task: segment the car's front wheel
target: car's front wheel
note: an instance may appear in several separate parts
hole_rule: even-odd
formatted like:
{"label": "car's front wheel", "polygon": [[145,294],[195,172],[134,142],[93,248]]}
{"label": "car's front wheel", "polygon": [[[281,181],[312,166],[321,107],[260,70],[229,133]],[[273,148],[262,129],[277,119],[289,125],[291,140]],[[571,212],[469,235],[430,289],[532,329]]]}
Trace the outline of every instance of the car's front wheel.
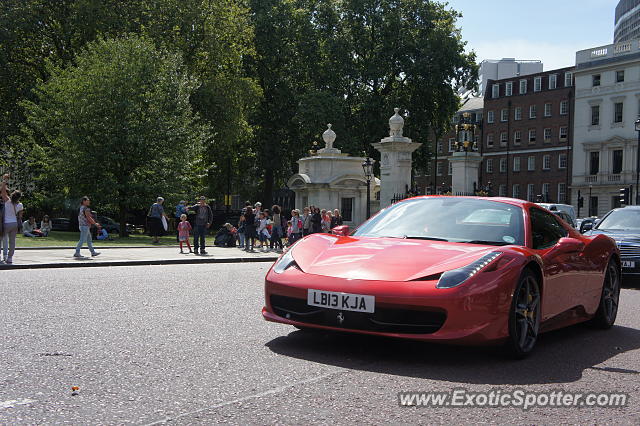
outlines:
{"label": "car's front wheel", "polygon": [[598,309],[595,316],[592,320],[592,324],[600,328],[606,329],[613,326],[617,316],[620,291],[620,271],[618,265],[615,260],[611,259],[608,264],[604,279],[600,302]]}
{"label": "car's front wheel", "polygon": [[535,274],[527,268],[522,274],[517,285],[513,297],[509,317],[509,337],[507,343],[507,348],[511,355],[519,359],[523,358],[531,353],[537,341],[540,322],[540,287]]}

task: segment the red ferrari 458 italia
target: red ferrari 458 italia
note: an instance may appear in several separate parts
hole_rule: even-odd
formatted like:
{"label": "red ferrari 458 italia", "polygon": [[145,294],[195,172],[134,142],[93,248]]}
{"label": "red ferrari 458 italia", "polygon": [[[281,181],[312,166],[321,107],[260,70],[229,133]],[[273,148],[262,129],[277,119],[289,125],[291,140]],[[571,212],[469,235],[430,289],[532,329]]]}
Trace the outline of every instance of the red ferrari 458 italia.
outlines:
{"label": "red ferrari 458 italia", "polygon": [[516,199],[467,197],[424,196],[404,200],[385,209],[350,233],[347,227],[335,228],[336,235],[314,234],[300,240],[281,256],[266,275],[264,319],[306,329],[323,329],[421,340],[467,344],[502,343],[517,357],[524,357],[532,351],[541,332],[588,320],[600,327],[610,328],[616,319],[620,288],[620,257],[615,241],[603,235],[583,236],[556,216],[535,204]]}

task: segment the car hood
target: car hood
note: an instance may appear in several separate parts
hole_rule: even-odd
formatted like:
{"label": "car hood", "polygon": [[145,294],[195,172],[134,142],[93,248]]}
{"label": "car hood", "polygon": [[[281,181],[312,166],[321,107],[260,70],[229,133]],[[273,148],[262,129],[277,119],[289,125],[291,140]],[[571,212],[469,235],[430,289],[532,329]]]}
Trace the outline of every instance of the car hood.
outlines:
{"label": "car hood", "polygon": [[594,229],[584,234],[588,236],[605,235],[615,240],[618,245],[623,244],[635,244],[640,245],[640,232],[635,231],[617,230],[602,230]]}
{"label": "car hood", "polygon": [[295,261],[305,273],[348,279],[394,281],[406,281],[441,273],[445,271],[458,268],[473,262],[488,252],[499,250],[496,246],[454,243],[434,241],[390,238],[352,237],[341,237],[325,234],[315,234],[295,244],[292,248]]}

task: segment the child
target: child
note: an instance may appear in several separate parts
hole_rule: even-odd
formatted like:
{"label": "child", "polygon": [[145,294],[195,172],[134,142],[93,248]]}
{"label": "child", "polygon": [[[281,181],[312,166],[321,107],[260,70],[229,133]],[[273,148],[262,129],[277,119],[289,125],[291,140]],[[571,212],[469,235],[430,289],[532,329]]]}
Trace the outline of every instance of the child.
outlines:
{"label": "child", "polygon": [[272,237],[266,227],[269,225],[269,220],[264,212],[260,212],[259,218],[258,237],[261,243],[261,247],[263,251],[269,250],[267,244],[266,246],[266,241]]}
{"label": "child", "polygon": [[193,253],[189,240],[190,232],[192,228],[191,224],[187,220],[187,214],[181,214],[180,218],[180,222],[178,225],[179,240],[180,248],[180,254],[184,253],[183,248],[183,244],[185,241],[189,250],[189,253]]}

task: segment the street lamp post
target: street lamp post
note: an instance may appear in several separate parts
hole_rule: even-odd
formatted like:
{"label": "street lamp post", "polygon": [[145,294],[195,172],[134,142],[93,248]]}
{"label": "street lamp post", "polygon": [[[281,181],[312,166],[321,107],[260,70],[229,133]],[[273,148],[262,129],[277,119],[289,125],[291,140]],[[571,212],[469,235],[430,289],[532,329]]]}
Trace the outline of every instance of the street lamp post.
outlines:
{"label": "street lamp post", "polygon": [[638,135],[638,145],[636,151],[636,187],[635,185],[636,200],[635,204],[638,205],[640,204],[640,191],[639,193],[640,185],[640,117],[635,122],[635,129]]}
{"label": "street lamp post", "polygon": [[[455,125],[456,135],[455,150],[459,152],[465,152],[465,158],[468,152],[473,152],[478,151],[477,143],[475,141],[475,137],[476,125],[471,118],[471,114],[465,111],[459,119],[459,124]],[[465,174],[464,178],[465,192],[469,192],[466,187],[467,183],[467,167],[464,168]]]}
{"label": "street lamp post", "polygon": [[370,187],[371,181],[373,177],[373,164],[374,164],[372,159],[367,156],[365,160],[362,164],[363,169],[367,184],[366,201],[366,220],[371,216],[370,205]]}

